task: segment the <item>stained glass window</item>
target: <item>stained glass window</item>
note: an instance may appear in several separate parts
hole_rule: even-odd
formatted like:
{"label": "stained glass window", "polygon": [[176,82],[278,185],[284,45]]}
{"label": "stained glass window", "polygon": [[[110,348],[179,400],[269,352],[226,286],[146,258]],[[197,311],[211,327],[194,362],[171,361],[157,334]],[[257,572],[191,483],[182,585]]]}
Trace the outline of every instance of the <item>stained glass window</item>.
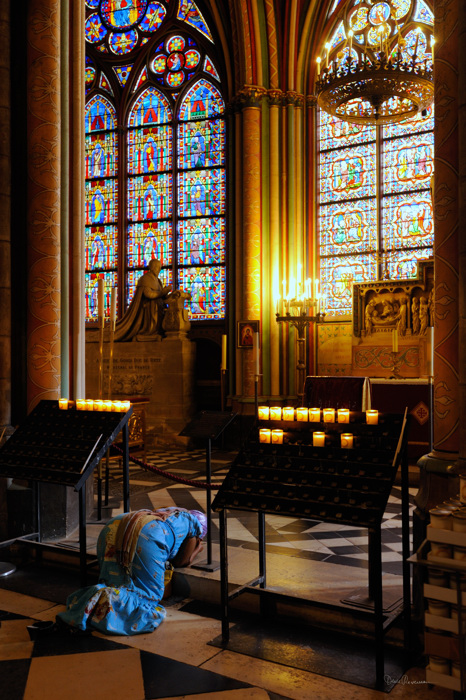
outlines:
{"label": "stained glass window", "polygon": [[86,88],[87,98],[86,123],[86,320],[96,319],[97,304],[96,293],[98,276],[105,277],[105,311],[109,315],[111,286],[118,286],[120,315],[126,309],[134,294],[137,283],[153,257],[162,261],[161,280],[192,294],[186,308],[192,321],[224,318],[226,303],[226,180],[225,161],[226,145],[225,104],[221,91],[220,71],[212,52],[214,40],[204,16],[192,0],[131,1],[86,0]]}
{"label": "stained glass window", "polygon": [[[383,279],[403,279],[416,277],[419,261],[433,257],[433,217],[431,191],[431,180],[433,173],[433,106],[426,112],[406,121],[382,126],[347,123],[320,110],[318,117],[318,141],[319,145],[318,176],[319,203],[318,212],[318,230],[320,277],[324,309],[329,317],[351,314],[352,309],[352,284]],[[433,17],[424,0],[397,0],[397,18],[402,33],[405,20],[407,25],[402,51],[408,61],[416,54],[418,61],[431,59],[426,32],[421,25],[412,30],[412,18],[427,25],[433,24]],[[357,31],[363,32],[369,27],[367,7],[356,8],[351,16],[351,24],[358,42]],[[338,24],[328,42],[337,51],[344,49],[345,33]],[[367,40],[361,32],[362,44]]]}

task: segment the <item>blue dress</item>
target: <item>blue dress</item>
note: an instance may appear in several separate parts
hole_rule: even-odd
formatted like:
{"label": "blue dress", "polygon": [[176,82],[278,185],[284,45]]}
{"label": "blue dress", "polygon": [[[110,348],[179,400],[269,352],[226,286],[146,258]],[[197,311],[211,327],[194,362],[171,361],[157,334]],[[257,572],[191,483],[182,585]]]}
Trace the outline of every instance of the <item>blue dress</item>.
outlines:
{"label": "blue dress", "polygon": [[121,514],[110,520],[100,533],[97,545],[97,556],[100,568],[99,584],[80,589],[67,597],[67,610],[58,614],[56,618],[77,629],[84,630],[92,628],[105,634],[130,635],[151,632],[165,619],[166,611],[160,603],[163,597],[166,563],[175,556],[186,537],[201,536],[201,527],[196,517],[185,511],[174,511],[165,521],[155,519],[144,525],[139,534],[130,576],[118,562],[115,545],[116,535],[120,521],[126,514]]}

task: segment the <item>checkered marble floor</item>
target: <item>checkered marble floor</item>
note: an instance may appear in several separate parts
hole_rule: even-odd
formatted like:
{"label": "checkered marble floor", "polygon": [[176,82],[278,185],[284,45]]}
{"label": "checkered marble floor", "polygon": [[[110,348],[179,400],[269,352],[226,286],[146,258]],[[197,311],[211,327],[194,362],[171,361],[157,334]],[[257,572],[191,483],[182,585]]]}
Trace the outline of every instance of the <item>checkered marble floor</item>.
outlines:
{"label": "checkered marble floor", "polygon": [[[368,568],[368,534],[367,530],[342,525],[270,515],[266,515],[266,534],[267,552],[287,556],[353,567]],[[132,509],[157,507],[173,505],[193,509],[206,509],[206,490],[170,480],[130,462],[130,489]],[[206,471],[206,450],[164,450],[147,451],[145,462],[182,479],[204,482]],[[401,574],[402,551],[401,526],[401,489],[395,486],[392,490],[383,519],[382,530],[382,560],[384,573]],[[253,513],[230,511],[228,518],[229,546],[252,550],[258,550],[257,516]],[[213,450],[211,460],[212,482],[218,484],[223,482],[236,453]],[[121,492],[121,466],[115,466],[111,474],[111,491],[116,498]],[[219,542],[218,517],[213,513],[212,526],[212,544]],[[411,489],[411,501],[417,490]]]}

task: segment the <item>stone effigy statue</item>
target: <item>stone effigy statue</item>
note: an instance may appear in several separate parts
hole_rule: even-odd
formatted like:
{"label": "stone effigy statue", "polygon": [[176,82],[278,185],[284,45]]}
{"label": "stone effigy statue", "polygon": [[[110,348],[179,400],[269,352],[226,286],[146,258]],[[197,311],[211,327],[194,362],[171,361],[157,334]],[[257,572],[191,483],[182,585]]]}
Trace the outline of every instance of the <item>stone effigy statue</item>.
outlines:
{"label": "stone effigy statue", "polygon": [[158,276],[162,266],[160,261],[156,259],[151,259],[148,266],[148,272],[139,278],[134,296],[124,316],[116,323],[114,341],[120,341],[143,340],[141,341],[160,340],[163,335],[162,323],[167,299],[172,289],[171,285],[163,286]]}

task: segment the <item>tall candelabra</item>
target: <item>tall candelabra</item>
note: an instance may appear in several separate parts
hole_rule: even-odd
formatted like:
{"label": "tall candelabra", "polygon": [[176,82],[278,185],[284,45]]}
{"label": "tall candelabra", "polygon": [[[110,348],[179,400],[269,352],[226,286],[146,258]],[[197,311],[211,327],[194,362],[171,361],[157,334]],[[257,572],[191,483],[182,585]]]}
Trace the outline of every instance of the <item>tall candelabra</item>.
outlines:
{"label": "tall candelabra", "polygon": [[296,367],[298,379],[298,387],[304,387],[306,368],[306,339],[305,330],[308,325],[314,323],[318,323],[324,320],[325,314],[320,310],[321,302],[320,296],[312,297],[303,295],[301,298],[284,299],[284,315],[280,315],[278,310],[276,314],[276,321],[279,323],[285,323],[297,329],[297,356]]}

